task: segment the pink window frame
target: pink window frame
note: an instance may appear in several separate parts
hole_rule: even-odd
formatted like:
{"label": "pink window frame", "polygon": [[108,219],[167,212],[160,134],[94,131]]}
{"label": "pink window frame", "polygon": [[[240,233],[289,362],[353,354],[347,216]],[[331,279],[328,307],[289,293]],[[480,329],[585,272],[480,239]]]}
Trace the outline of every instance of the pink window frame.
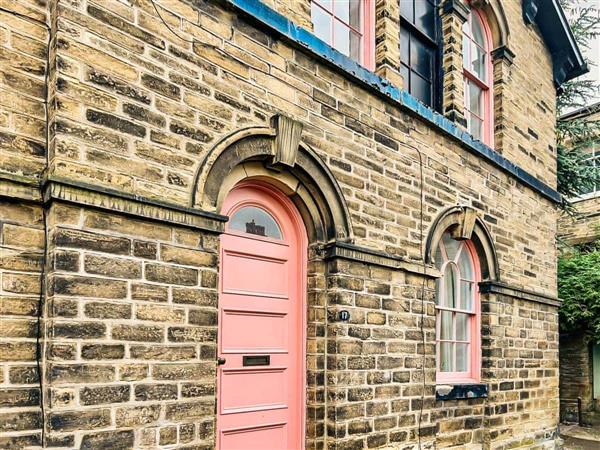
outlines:
{"label": "pink window frame", "polygon": [[485,16],[476,9],[471,9],[471,15],[476,14],[482,26],[485,37],[485,47],[487,80],[485,82],[481,80],[463,64],[464,82],[465,110],[472,114],[472,112],[468,109],[468,105],[466,100],[467,96],[468,82],[474,83],[482,89],[483,93],[483,132],[482,141],[488,146],[493,147],[494,128],[493,123],[493,68],[491,50],[493,40],[491,30]]}
{"label": "pink window frame", "polygon": [[[361,0],[361,29],[357,30],[349,24],[337,18],[333,12],[328,10],[321,4],[321,0],[310,0],[319,8],[352,30],[361,34],[361,45],[360,54],[361,60],[359,63],[369,70],[374,71],[375,67],[375,0]],[[334,44],[334,28],[333,23],[330,29],[332,48]]]}
{"label": "pink window frame", "polygon": [[[441,310],[451,310],[453,309],[439,308],[436,303],[436,383],[443,384],[478,383],[481,379],[481,307],[478,283],[481,279],[481,274],[479,260],[476,250],[471,241],[463,241],[464,248],[469,252],[474,273],[474,290],[473,303],[474,313],[468,312],[472,317],[469,342],[470,346],[469,371],[465,372],[442,372],[440,369],[441,362],[439,341],[441,322],[438,318],[438,312]],[[442,275],[440,281],[442,283],[445,266],[451,262],[447,261],[441,269]]]}

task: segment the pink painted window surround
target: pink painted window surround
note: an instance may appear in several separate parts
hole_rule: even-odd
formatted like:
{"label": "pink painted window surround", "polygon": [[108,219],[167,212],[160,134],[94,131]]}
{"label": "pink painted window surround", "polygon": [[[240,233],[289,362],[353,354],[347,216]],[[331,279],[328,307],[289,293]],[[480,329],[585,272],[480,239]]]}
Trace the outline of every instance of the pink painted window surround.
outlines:
{"label": "pink painted window surround", "polygon": [[444,233],[436,251],[435,262],[442,275],[436,282],[436,336],[437,382],[450,384],[479,382],[481,369],[480,305],[478,286],[480,279],[480,270],[475,248],[470,241],[459,241],[452,239],[449,233]]}
{"label": "pink painted window surround", "polygon": [[375,0],[311,0],[311,16],[315,35],[340,52],[351,58],[370,70],[374,70],[375,24]]}
{"label": "pink painted window surround", "polygon": [[477,139],[488,145],[493,147],[493,78],[491,54],[492,41],[490,29],[483,15],[477,9],[472,9],[468,19],[463,26],[463,53],[465,114],[468,131]]}

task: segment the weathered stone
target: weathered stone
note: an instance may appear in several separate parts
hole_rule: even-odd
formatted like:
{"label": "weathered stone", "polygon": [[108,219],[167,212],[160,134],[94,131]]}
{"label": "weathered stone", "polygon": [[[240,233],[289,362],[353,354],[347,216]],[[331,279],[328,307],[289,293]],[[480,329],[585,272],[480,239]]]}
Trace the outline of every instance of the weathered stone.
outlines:
{"label": "weathered stone", "polygon": [[113,303],[104,301],[102,302],[90,302],[85,304],[84,309],[85,315],[90,318],[105,319],[129,319],[132,315],[132,307],[130,304],[122,303]]}
{"label": "weathered stone", "polygon": [[113,381],[115,377],[115,369],[113,366],[105,365],[93,365],[71,364],[67,365],[55,364],[50,369],[49,377],[52,382],[57,384],[62,383],[83,383],[106,382]]}
{"label": "weathered stone", "polygon": [[120,359],[124,358],[125,352],[124,346],[120,344],[83,344],[81,350],[81,357],[84,359],[96,360],[113,359]]}
{"label": "weathered stone", "polygon": [[184,288],[173,288],[173,303],[188,304],[200,306],[210,306],[217,307],[217,294],[215,291],[207,290]]}
{"label": "weathered stone", "polygon": [[187,364],[165,364],[155,365],[153,369],[153,374],[156,379],[163,380],[192,380],[209,377],[215,374],[215,363],[189,363]]}
{"label": "weathered stone", "polygon": [[86,387],[80,390],[79,397],[82,405],[89,405],[106,404],[126,402],[129,400],[130,394],[130,385],[116,385],[114,386],[104,386]]}
{"label": "weathered stone", "polygon": [[175,85],[150,74],[142,74],[141,79],[142,85],[153,91],[170,98],[177,100],[179,99],[181,95],[179,87]]}
{"label": "weathered stone", "polygon": [[135,397],[138,401],[161,400],[175,400],[178,396],[177,384],[142,384],[140,385],[136,385],[135,390]]}
{"label": "weathered stone", "polygon": [[81,339],[94,339],[103,338],[106,333],[106,324],[90,322],[81,323],[77,322],[65,323],[60,322],[54,324],[52,327],[52,332],[54,336],[58,338]]}
{"label": "weathered stone", "polygon": [[111,421],[110,409],[100,409],[98,410],[75,411],[59,412],[54,412],[50,413],[49,424],[51,430],[64,432],[77,430],[103,428],[109,426]]}
{"label": "weathered stone", "polygon": [[165,332],[163,328],[156,326],[134,325],[113,325],[111,332],[112,338],[118,340],[145,342],[159,342],[163,341]]}
{"label": "weathered stone", "polygon": [[166,302],[168,299],[168,288],[164,286],[160,286],[151,284],[136,283],[132,283],[131,289],[131,293],[132,299],[137,300],[159,302]]}
{"label": "weathered stone", "polygon": [[148,263],[145,267],[145,278],[150,281],[179,285],[198,285],[198,271],[195,269],[180,267],[169,265]]}
{"label": "weathered stone", "polygon": [[54,293],[58,295],[64,295],[88,297],[97,297],[114,299],[123,298],[127,295],[127,284],[123,281],[110,280],[80,276],[56,276],[54,279]]}
{"label": "weathered stone", "polygon": [[84,270],[89,273],[99,275],[103,275],[111,277],[126,278],[141,278],[142,272],[142,267],[141,262],[122,258],[115,258],[93,255],[85,255],[84,262]]}
{"label": "weathered stone", "polygon": [[135,124],[135,123],[121,118],[117,116],[99,111],[88,109],[86,112],[86,116],[87,120],[93,123],[104,126],[125,133],[138,137],[146,137],[146,130],[143,126]]}
{"label": "weathered stone", "polygon": [[144,346],[135,346],[135,345],[130,348],[131,357],[135,359],[147,360],[176,361],[191,360],[196,359],[197,356],[195,347],[189,346],[184,347],[180,346],[164,346],[160,345]]}
{"label": "weathered stone", "polygon": [[123,450],[134,449],[134,434],[133,430],[114,431],[105,431],[94,433],[84,435],[79,449],[84,450],[108,449],[115,450]]}
{"label": "weathered stone", "polygon": [[131,244],[129,239],[114,237],[93,233],[83,231],[63,229],[58,229],[54,236],[54,242],[56,246],[78,248],[95,251],[125,255],[130,254]]}
{"label": "weathered stone", "polygon": [[160,248],[160,259],[163,261],[177,264],[208,267],[215,267],[217,259],[215,254],[193,249],[162,244]]}

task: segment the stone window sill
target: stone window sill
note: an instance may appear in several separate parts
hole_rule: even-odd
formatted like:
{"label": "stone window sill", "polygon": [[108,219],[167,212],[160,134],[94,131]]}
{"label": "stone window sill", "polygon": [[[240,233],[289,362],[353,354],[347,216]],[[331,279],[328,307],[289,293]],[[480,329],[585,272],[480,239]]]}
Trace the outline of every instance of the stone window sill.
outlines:
{"label": "stone window sill", "polygon": [[454,384],[450,385],[446,384],[441,384],[436,386],[436,400],[440,401],[449,400],[458,400],[467,399],[484,398],[488,398],[488,385],[481,383],[464,383],[462,384]]}

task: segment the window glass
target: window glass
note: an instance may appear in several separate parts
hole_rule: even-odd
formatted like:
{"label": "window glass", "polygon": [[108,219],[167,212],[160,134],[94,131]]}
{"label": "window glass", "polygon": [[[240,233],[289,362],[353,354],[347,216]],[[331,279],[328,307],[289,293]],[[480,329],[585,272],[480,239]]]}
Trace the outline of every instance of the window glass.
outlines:
{"label": "window glass", "polygon": [[363,10],[361,0],[351,0],[350,5],[350,25],[355,29],[360,30],[361,25],[364,19],[362,18]]}
{"label": "window glass", "polygon": [[471,14],[471,25],[472,32],[471,36],[475,43],[480,47],[485,48],[486,46],[486,41],[485,36],[481,22],[478,14]]}
{"label": "window glass", "polygon": [[314,34],[320,39],[331,45],[332,41],[332,36],[331,32],[332,24],[332,16],[327,13],[313,2],[311,5],[311,9],[312,21],[314,30]]}
{"label": "window glass", "polygon": [[414,24],[428,36],[432,39],[435,39],[435,24],[434,15],[435,11],[434,6],[430,1],[426,0],[416,0],[414,6]]}
{"label": "window glass", "polygon": [[467,242],[454,240],[449,233],[444,233],[435,253],[435,265],[442,271],[442,275],[436,282],[436,318],[437,322],[436,333],[438,364],[438,381],[446,381],[472,379],[477,378],[478,367],[471,368],[471,360],[476,357],[471,352],[478,350],[479,346],[474,344],[476,339],[480,338],[479,331],[475,335],[474,329],[478,314],[476,302],[476,284],[477,280],[473,257]]}
{"label": "window glass", "polygon": [[447,258],[450,260],[455,260],[457,254],[459,249],[460,243],[459,241],[453,239],[449,233],[444,233],[442,240],[446,253]]}
{"label": "window glass", "polygon": [[347,56],[351,55],[350,54],[350,30],[347,26],[340,22],[336,20],[334,23],[334,36],[335,48],[339,51]]}
{"label": "window glass", "polygon": [[[590,157],[585,160],[585,164],[590,167],[595,168],[600,168],[600,143],[594,143],[589,151]],[[579,195],[587,195],[591,194],[600,193],[600,183],[596,183],[592,182],[584,186],[580,191]]]}
{"label": "window glass", "polygon": [[468,82],[468,88],[469,108],[470,112],[478,116],[478,117],[482,117],[483,115],[482,102],[483,104],[483,93],[482,89],[473,82]]}
{"label": "window glass", "polygon": [[467,311],[472,311],[473,307],[474,288],[473,283],[461,280],[460,285],[460,296],[459,309]]}
{"label": "window glass", "polygon": [[407,29],[401,27],[400,32],[400,52],[401,60],[409,64],[410,46],[410,34]]}
{"label": "window glass", "polygon": [[336,17],[342,21],[349,23],[350,21],[350,13],[349,0],[335,0],[333,3],[333,11]]}
{"label": "window glass", "polygon": [[452,263],[446,265],[443,278],[444,280],[444,292],[443,296],[444,300],[443,305],[452,308],[454,308],[456,304],[455,298],[456,286],[455,270],[454,272]]}
{"label": "window glass", "polygon": [[411,78],[410,81],[411,94],[426,105],[431,105],[432,103],[431,83],[428,80],[413,72],[410,75]]}
{"label": "window glass", "polygon": [[400,0],[400,38],[401,74],[404,80],[404,89],[426,105],[433,106],[436,101],[437,88],[436,69],[439,65],[439,21],[436,14],[436,7],[437,1],[431,0]]}
{"label": "window glass", "polygon": [[463,61],[465,80],[465,92],[464,97],[465,103],[464,110],[468,130],[474,138],[491,145],[493,130],[491,112],[492,90],[491,75],[487,73],[490,55],[490,48],[484,26],[478,13],[471,11],[468,19],[463,26]]}
{"label": "window glass", "polygon": [[313,25],[315,35],[343,54],[350,57],[358,62],[362,62],[363,40],[362,19],[364,0],[313,0],[311,3],[311,14]]}
{"label": "window glass", "polygon": [[271,215],[262,209],[254,206],[247,206],[239,209],[233,214],[229,221],[229,229],[246,233],[256,235],[278,239],[282,239],[282,233],[277,223]]}
{"label": "window glass", "polygon": [[470,316],[467,314],[456,313],[456,341],[467,341],[469,338],[469,334]]}
{"label": "window glass", "polygon": [[481,47],[478,46],[472,42],[471,47],[471,51],[470,55],[472,59],[470,67],[471,71],[482,81],[486,81],[487,78],[486,73],[486,54],[485,50]]}
{"label": "window glass", "polygon": [[444,342],[440,344],[440,362],[439,366],[441,372],[453,372],[453,344]]}
{"label": "window glass", "polygon": [[471,256],[467,248],[463,245],[461,249],[460,254],[458,258],[458,264],[460,273],[462,279],[473,280],[474,278]]}
{"label": "window glass", "polygon": [[410,45],[411,67],[424,77],[428,77],[431,72],[432,68],[431,66],[432,60],[431,50],[422,43],[417,40],[413,40]]}
{"label": "window glass", "polygon": [[469,344],[456,343],[456,372],[466,372],[468,369],[468,352]]}
{"label": "window glass", "polygon": [[445,340],[453,340],[453,322],[452,317],[453,313],[449,311],[441,311],[441,318],[440,339]]}
{"label": "window glass", "polygon": [[414,21],[414,0],[400,0],[400,15],[411,22]]}

